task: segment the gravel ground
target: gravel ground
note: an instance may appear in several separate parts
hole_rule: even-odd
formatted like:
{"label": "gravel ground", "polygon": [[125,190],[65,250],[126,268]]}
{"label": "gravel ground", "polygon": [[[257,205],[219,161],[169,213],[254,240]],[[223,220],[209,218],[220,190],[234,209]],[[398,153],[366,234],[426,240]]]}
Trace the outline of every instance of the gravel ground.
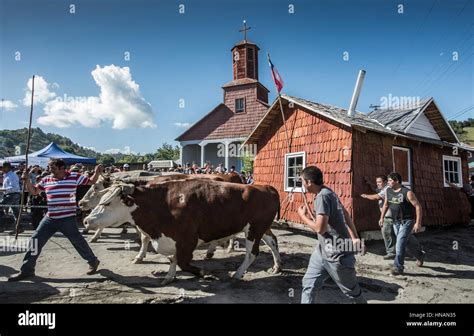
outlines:
{"label": "gravel ground", "polygon": [[[120,235],[120,229],[111,228],[105,230],[102,238],[96,243],[91,243],[92,248],[101,261],[100,271],[92,276],[85,275],[88,266],[80,257],[67,239],[60,234],[55,235],[46,245],[38,262],[35,278],[30,281],[8,284],[7,277],[17,272],[25,251],[12,251],[6,248],[14,243],[5,233],[0,233],[0,303],[298,303],[301,295],[301,282],[312,250],[317,243],[314,234],[288,228],[273,229],[278,238],[284,271],[280,274],[272,274],[268,272],[273,263],[269,249],[262,244],[261,253],[240,282],[229,278],[229,272],[235,271],[244,258],[243,238],[238,239],[242,247],[229,254],[219,247],[213,260],[204,260],[205,247],[195,251],[194,264],[209,271],[218,278],[197,278],[178,269],[176,281],[162,288],[159,284],[168,268],[168,258],[149,252],[142,265],[130,263],[140,248],[133,241],[135,235],[132,229],[125,235]],[[406,275],[393,277],[388,270],[391,262],[382,259],[384,250],[382,241],[367,242],[368,251],[365,255],[357,257],[357,270],[360,284],[369,303],[474,303],[474,225],[445,228],[432,228],[417,236],[427,252],[425,267],[418,268],[410,257],[406,263]],[[319,303],[349,303],[333,282],[327,282],[318,296]],[[24,240],[31,236],[32,230],[26,230],[19,238]]]}

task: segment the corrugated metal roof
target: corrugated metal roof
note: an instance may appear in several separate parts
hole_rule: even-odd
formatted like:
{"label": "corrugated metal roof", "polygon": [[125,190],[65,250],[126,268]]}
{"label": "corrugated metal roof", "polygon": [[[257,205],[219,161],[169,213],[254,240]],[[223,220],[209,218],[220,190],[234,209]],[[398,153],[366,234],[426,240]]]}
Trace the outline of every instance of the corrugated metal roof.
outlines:
{"label": "corrugated metal roof", "polygon": [[393,108],[383,109],[378,109],[371,112],[367,115],[369,118],[374,119],[378,121],[385,126],[395,131],[404,132],[407,128],[410,125],[423,109],[432,99],[425,99],[406,107]]}
{"label": "corrugated metal roof", "polygon": [[343,108],[338,107],[331,105],[313,102],[308,100],[287,95],[283,95],[281,97],[286,99],[309,109],[317,113],[344,124],[347,126],[357,126],[385,133],[397,135],[398,134],[386,128],[378,121],[369,117],[363,113],[357,112],[352,116],[348,116],[348,110]]}
{"label": "corrugated metal roof", "polygon": [[[395,116],[395,110],[386,110],[388,115],[384,120],[384,114],[380,113],[376,115],[372,114],[365,114],[357,112],[352,116],[348,116],[346,109],[327,104],[323,104],[314,102],[304,99],[283,94],[281,97],[289,102],[292,102],[308,110],[349,127],[360,128],[399,137],[409,138],[418,141],[435,144],[443,146],[452,146],[453,143],[445,141],[432,139],[416,135],[403,133],[403,131],[396,130],[391,127],[386,127],[383,122],[372,117],[376,116],[387,122],[391,120],[393,124],[402,127],[403,124],[409,124],[415,119],[418,114],[412,115],[417,110],[422,110],[428,102],[432,102],[432,99],[422,101],[418,106],[404,110],[397,123]],[[273,118],[275,114],[280,113],[277,98],[264,116],[253,130],[244,143],[255,143],[263,129],[269,127],[268,123],[263,123],[264,120]],[[467,149],[460,144],[456,144],[461,148]],[[400,117],[400,110],[397,111],[398,117]],[[404,119],[403,123],[400,119]]]}

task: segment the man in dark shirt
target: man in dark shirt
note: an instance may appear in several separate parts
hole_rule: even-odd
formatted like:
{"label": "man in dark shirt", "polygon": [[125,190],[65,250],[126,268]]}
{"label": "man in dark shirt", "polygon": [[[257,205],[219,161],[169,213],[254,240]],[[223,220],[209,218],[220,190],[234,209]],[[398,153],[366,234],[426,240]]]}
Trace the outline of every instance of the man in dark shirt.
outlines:
{"label": "man in dark shirt", "polygon": [[[422,231],[422,208],[413,191],[407,188],[402,185],[402,178],[399,173],[393,172],[388,175],[388,183],[389,187],[386,191],[386,195],[384,205],[382,209],[379,223],[382,225],[387,211],[390,210],[393,223],[393,228],[397,237],[396,246],[396,255],[394,261],[394,265],[391,271],[392,275],[396,275],[403,274],[405,253],[409,237],[413,232],[416,233]],[[421,267],[424,261],[425,252],[420,249],[411,252],[415,255],[417,261],[417,265]]]}

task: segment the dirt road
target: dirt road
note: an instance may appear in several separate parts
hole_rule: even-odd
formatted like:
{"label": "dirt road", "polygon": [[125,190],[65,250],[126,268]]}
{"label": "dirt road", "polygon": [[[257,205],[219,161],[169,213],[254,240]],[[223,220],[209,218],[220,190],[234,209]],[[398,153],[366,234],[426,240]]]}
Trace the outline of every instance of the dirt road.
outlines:
{"label": "dirt road", "polygon": [[[237,269],[244,257],[244,246],[229,254],[219,247],[213,260],[204,260],[205,248],[195,251],[195,265],[205,268],[220,279],[199,279],[178,270],[176,282],[162,288],[159,283],[168,268],[168,259],[152,253],[148,254],[143,264],[130,264],[138,249],[138,245],[133,242],[134,237],[133,230],[121,237],[119,229],[106,229],[102,239],[91,246],[101,261],[100,273],[92,276],[85,275],[87,264],[81,259],[68,240],[59,233],[49,241],[38,261],[37,276],[34,280],[17,283],[6,283],[7,276],[18,272],[24,251],[6,251],[6,247],[14,244],[5,233],[0,233],[0,303],[29,303],[33,302],[66,303],[233,303],[298,303],[300,299],[301,283],[310,254],[316,243],[315,236],[309,233],[287,229],[275,229],[283,262],[283,273],[274,275],[267,272],[272,265],[272,258],[268,248],[262,244],[261,253],[242,281],[230,280],[228,273]],[[412,258],[406,261],[406,275],[394,277],[389,275],[388,267],[391,263],[382,259],[383,245],[381,241],[368,242],[368,254],[357,257],[357,269],[360,282],[369,303],[474,303],[474,225],[460,227],[430,229],[418,236],[427,253],[426,265],[419,269]],[[326,283],[317,299],[324,303],[344,303],[348,302],[333,283]],[[21,235],[21,239],[26,239],[32,234],[30,229]]]}

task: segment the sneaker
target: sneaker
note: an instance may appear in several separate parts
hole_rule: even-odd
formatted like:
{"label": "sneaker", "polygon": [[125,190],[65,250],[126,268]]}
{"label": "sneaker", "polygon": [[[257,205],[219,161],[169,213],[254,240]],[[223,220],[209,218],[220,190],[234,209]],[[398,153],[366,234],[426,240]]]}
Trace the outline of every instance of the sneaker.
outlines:
{"label": "sneaker", "polygon": [[8,277],[8,282],[15,282],[20,281],[31,278],[35,276],[35,273],[25,273],[21,272],[16,275],[12,276],[9,279]]}
{"label": "sneaker", "polygon": [[89,264],[89,269],[87,273],[87,275],[91,275],[95,273],[97,271],[98,265],[99,267],[100,262],[97,258],[96,261],[91,264]]}
{"label": "sneaker", "polygon": [[394,266],[391,269],[390,273],[392,274],[390,275],[402,275],[404,271],[402,270],[404,269],[400,269]]}
{"label": "sneaker", "polygon": [[394,259],[396,255],[392,254],[387,254],[383,256],[383,259],[386,260],[392,260]]}
{"label": "sneaker", "polygon": [[424,251],[422,251],[421,257],[416,260],[416,264],[418,267],[422,267],[423,266],[426,254],[426,252]]}

